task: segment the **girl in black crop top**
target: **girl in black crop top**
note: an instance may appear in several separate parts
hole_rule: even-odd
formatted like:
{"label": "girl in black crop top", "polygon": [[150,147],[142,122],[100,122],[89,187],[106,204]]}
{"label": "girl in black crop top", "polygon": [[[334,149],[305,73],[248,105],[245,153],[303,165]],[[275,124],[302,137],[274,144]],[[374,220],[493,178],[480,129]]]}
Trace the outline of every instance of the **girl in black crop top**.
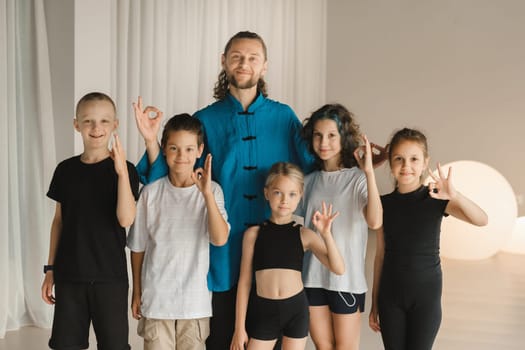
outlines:
{"label": "girl in black crop top", "polygon": [[[297,166],[289,163],[276,163],[271,168],[265,184],[264,193],[271,210],[271,215],[268,221],[260,225],[249,228],[244,234],[240,276],[237,294],[235,331],[230,350],[242,350],[254,347],[261,349],[272,349],[281,333],[283,337],[283,350],[288,347],[305,348],[308,331],[308,305],[304,294],[301,276],[303,255],[305,250],[310,249],[324,265],[337,274],[342,274],[345,269],[344,262],[336,246],[330,231],[332,222],[339,213],[332,213],[332,207],[323,203],[321,210],[316,212],[311,220],[319,234],[307,228],[294,224],[292,216],[301,198],[303,187],[303,174]],[[253,315],[253,326],[248,337],[245,326],[250,291],[254,273],[256,282],[256,305]]]}
{"label": "girl in black crop top", "polygon": [[383,208],[383,227],[377,231],[377,244],[374,268],[373,298],[369,321],[371,329],[381,333],[385,349],[430,350],[439,329],[441,318],[441,303],[442,275],[439,254],[439,240],[441,220],[444,215],[450,215],[474,225],[482,226],[487,224],[487,216],[481,208],[463,195],[456,191],[452,184],[450,167],[446,177],[438,163],[438,175],[430,174],[434,182],[424,187],[421,182],[422,174],[428,167],[428,158],[426,137],[419,131],[405,128],[397,132],[390,141],[389,158],[392,174],[397,182],[395,191],[381,197]]}

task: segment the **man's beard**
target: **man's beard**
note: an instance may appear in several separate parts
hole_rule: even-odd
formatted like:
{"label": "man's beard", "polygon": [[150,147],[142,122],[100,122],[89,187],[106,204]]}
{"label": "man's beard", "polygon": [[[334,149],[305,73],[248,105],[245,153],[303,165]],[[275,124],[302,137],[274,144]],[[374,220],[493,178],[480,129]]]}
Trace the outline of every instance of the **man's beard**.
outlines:
{"label": "man's beard", "polygon": [[252,88],[258,84],[259,79],[253,78],[247,81],[242,84],[239,84],[236,80],[233,74],[227,74],[228,82],[230,85],[238,89],[248,89]]}

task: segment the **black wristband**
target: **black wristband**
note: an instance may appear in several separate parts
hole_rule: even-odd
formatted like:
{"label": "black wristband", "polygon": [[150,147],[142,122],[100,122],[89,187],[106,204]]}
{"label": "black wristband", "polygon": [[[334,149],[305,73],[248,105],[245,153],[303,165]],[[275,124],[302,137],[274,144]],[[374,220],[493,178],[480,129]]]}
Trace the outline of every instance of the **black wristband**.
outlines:
{"label": "black wristband", "polygon": [[54,267],[53,265],[44,265],[43,270],[44,274],[48,272],[46,271],[53,271]]}

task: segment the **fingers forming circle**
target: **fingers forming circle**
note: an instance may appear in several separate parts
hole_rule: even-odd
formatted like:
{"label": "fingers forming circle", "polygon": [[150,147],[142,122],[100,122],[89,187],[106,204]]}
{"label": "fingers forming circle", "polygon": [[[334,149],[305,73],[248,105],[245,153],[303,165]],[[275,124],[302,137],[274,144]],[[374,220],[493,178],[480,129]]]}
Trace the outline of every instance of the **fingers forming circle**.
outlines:
{"label": "fingers forming circle", "polygon": [[144,114],[148,114],[147,115],[150,119],[154,119],[158,117],[162,116],[162,112],[157,108],[153,106],[149,106],[144,109]]}

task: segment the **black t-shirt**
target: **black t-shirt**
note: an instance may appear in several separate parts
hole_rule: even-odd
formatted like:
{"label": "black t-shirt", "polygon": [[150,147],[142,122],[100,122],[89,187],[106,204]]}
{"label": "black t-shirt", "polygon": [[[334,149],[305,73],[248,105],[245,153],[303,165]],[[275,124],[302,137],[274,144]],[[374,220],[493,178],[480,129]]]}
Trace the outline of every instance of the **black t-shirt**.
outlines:
{"label": "black t-shirt", "polygon": [[396,190],[389,194],[381,196],[381,200],[383,208],[383,220],[385,247],[385,266],[393,264],[404,269],[424,269],[439,264],[440,231],[442,219],[449,200],[438,200],[430,197],[428,187],[422,186],[418,189],[409,193],[400,193]]}
{"label": "black t-shirt", "polygon": [[[81,162],[79,155],[60,162],[55,171],[47,196],[61,204],[62,216],[62,230],[60,234],[54,265],[54,281],[127,281],[127,267],[125,251],[126,239],[126,231],[118,222],[116,213],[118,182],[118,177],[114,169],[114,161],[109,157],[97,163],[89,164]],[[138,176],[133,164],[127,162],[128,171],[133,195],[138,199]]]}

